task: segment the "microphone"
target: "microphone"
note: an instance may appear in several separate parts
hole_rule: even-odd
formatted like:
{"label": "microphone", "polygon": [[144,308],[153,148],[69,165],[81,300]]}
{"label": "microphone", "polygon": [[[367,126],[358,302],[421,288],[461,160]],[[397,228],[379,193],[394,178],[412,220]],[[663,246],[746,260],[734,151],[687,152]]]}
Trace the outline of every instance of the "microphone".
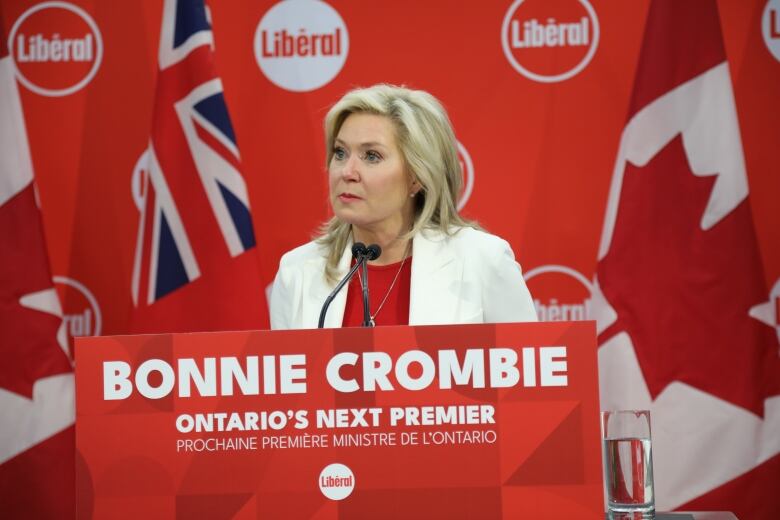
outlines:
{"label": "microphone", "polygon": [[338,293],[353,277],[359,268],[366,263],[369,255],[368,249],[362,242],[358,242],[353,245],[351,251],[353,257],[357,259],[356,263],[342,280],[338,284],[334,290],[329,295],[326,299],[321,310],[318,323],[318,328],[323,328],[326,314],[329,307],[335,297]]}
{"label": "microphone", "polygon": [[381,247],[376,244],[371,244],[366,249],[366,251],[363,257],[364,261],[362,265],[362,279],[361,277],[362,289],[364,318],[363,323],[363,327],[374,327],[375,324],[370,314],[369,301],[369,294],[368,277],[367,262],[375,260],[381,255]]}
{"label": "microphone", "polygon": [[376,244],[371,244],[366,248],[369,262],[378,259],[381,255],[382,250],[380,246]]}
{"label": "microphone", "polygon": [[355,242],[352,247],[351,250],[353,258],[359,259],[361,257],[358,255],[366,255],[368,252],[368,248],[361,242]]}

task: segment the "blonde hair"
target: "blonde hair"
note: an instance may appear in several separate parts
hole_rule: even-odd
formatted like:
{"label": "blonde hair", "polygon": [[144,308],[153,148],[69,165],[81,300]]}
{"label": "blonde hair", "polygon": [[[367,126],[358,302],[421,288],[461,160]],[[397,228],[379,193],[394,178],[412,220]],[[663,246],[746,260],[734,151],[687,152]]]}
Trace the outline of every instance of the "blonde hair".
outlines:
{"label": "blonde hair", "polygon": [[[457,154],[457,142],[445,109],[437,99],[425,91],[384,84],[379,84],[371,87],[354,89],[342,97],[328,112],[324,121],[326,152],[326,169],[330,164],[334,151],[334,143],[344,121],[353,113],[368,113],[387,117],[394,125],[397,141],[407,169],[421,187],[415,198],[413,227],[404,238],[410,238],[423,229],[435,229],[449,235],[460,227],[479,227],[474,223],[462,219],[457,210],[457,200],[463,181],[462,169]],[[325,275],[328,279],[335,280],[337,265],[350,238],[351,225],[334,216],[321,227],[317,242],[325,246],[328,252]]]}

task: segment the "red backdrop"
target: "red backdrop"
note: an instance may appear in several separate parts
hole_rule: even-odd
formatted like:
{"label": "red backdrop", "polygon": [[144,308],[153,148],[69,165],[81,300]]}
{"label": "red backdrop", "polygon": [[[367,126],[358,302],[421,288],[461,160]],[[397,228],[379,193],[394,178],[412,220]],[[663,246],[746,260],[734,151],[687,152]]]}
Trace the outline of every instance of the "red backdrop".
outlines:
{"label": "red backdrop", "polygon": [[[576,76],[562,82],[542,83],[528,79],[513,68],[502,50],[501,26],[510,3],[483,2],[455,7],[449,2],[340,3],[335,7],[349,29],[349,52],[340,74],[321,88],[307,92],[290,92],[271,83],[259,68],[253,52],[254,32],[264,15],[275,2],[233,1],[211,5],[217,63],[241,154],[260,252],[259,261],[263,283],[271,283],[282,253],[308,240],[316,226],[328,216],[321,121],[328,107],[351,87],[390,82],[428,90],[442,100],[473,163],[475,187],[462,212],[511,242],[525,271],[548,263],[569,266],[592,280],[608,191],[619,138],[625,124],[648,2],[593,2],[600,26],[599,44],[590,63]],[[104,59],[88,86],[68,96],[48,97],[20,88],[53,272],[82,282],[96,297],[103,315],[102,334],[124,332],[131,303],[130,283],[139,215],[131,194],[132,169],[149,140],[162,7],[160,2],[75,2],[94,18],[104,40]],[[780,277],[780,182],[773,153],[780,138],[776,117],[780,112],[780,65],[767,50],[759,26],[765,2],[723,2],[718,4],[737,105],[751,193],[751,201],[768,286]],[[7,0],[2,4],[6,35],[18,17],[37,2]]]}

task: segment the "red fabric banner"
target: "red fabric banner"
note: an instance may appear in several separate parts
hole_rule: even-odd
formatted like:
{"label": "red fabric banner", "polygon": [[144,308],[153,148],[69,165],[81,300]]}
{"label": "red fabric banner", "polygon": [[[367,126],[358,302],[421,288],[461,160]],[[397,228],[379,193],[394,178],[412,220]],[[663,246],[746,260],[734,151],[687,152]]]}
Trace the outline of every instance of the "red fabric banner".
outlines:
{"label": "red fabric banner", "polygon": [[5,39],[0,31],[0,160],[0,359],[0,491],[0,511],[7,518],[65,518],[73,516],[75,501],[72,491],[74,484],[74,394],[72,369],[60,304],[53,285],[39,208],[37,202],[23,115],[11,62],[5,49]]}
{"label": "red fabric banner", "polygon": [[204,2],[178,3],[171,0],[164,3],[159,50],[159,60],[150,145],[140,160],[133,179],[134,196],[140,213],[131,289],[135,306],[129,330],[142,333],[255,329],[268,326],[268,314],[257,267],[254,231],[246,186],[241,171],[239,150],[215,64],[212,33]]}
{"label": "red fabric banner", "polygon": [[[716,4],[654,0],[650,6],[627,125],[618,152],[599,257],[598,280],[605,298],[600,323],[602,350],[602,406],[609,408],[651,408],[656,434],[654,450],[658,496],[675,506],[689,509],[734,510],[740,518],[772,518],[780,515],[780,505],[774,496],[780,477],[780,414],[778,341],[775,334],[751,314],[768,295],[753,222],[739,124]],[[752,493],[744,495],[739,487],[725,484],[735,478],[751,482]]]}

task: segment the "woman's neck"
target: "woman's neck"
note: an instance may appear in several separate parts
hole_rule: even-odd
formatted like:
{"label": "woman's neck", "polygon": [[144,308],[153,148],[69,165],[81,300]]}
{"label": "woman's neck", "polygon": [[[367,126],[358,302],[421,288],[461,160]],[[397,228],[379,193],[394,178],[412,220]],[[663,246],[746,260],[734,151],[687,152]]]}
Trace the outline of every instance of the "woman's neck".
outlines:
{"label": "woman's neck", "polygon": [[[404,239],[400,237],[398,233],[387,234],[379,233],[373,233],[369,231],[353,227],[353,238],[354,242],[362,242],[367,245],[376,244],[380,246],[382,250],[381,256],[377,260],[370,262],[373,265],[386,265],[396,263],[401,261],[411,253],[411,239]],[[410,250],[407,254],[407,248]]]}

